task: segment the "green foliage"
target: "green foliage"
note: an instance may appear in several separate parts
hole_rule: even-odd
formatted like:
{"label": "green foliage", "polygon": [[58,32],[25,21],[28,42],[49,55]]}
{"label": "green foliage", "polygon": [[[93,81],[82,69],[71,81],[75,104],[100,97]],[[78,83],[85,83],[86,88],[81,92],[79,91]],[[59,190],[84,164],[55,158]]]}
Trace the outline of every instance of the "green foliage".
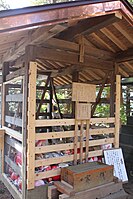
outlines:
{"label": "green foliage", "polygon": [[[97,117],[109,117],[110,115],[110,105],[108,104],[103,104],[105,103],[97,105],[95,113],[96,118]],[[126,106],[122,105],[121,106],[120,112],[121,122],[122,124],[126,124],[127,119],[126,112]],[[108,98],[109,100],[110,94],[110,87],[105,87],[102,93],[102,98]],[[125,100],[126,95],[123,91],[123,96]],[[97,94],[99,90],[100,89],[97,89]]]}
{"label": "green foliage", "polygon": [[130,2],[132,6],[133,4],[133,0],[128,0],[129,2],[129,4]]}

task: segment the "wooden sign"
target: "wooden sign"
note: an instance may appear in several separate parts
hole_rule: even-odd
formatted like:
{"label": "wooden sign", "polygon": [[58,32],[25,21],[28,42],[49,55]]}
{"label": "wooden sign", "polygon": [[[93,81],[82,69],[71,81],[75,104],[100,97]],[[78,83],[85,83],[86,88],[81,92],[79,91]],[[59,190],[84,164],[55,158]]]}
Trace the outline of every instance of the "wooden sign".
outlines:
{"label": "wooden sign", "polygon": [[75,81],[72,85],[72,101],[85,102],[95,102],[96,100],[96,85],[89,84],[79,83],[75,83]]}
{"label": "wooden sign", "polygon": [[104,153],[105,163],[109,165],[114,165],[114,176],[120,178],[118,179],[122,180],[122,182],[127,182],[128,180],[127,174],[126,170],[123,156],[122,151],[122,149],[121,148],[117,149],[105,150]]}
{"label": "wooden sign", "polygon": [[76,114],[75,115],[76,119],[81,120],[86,120],[90,119],[91,115],[91,104],[85,103],[76,103]]}

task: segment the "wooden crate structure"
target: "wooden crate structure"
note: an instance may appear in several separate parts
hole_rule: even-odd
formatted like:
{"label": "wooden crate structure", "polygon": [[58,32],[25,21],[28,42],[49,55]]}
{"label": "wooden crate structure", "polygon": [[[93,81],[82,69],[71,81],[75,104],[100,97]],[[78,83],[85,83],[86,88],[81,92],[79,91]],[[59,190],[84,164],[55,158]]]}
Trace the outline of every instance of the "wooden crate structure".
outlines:
{"label": "wooden crate structure", "polygon": [[[119,146],[119,119],[120,97],[120,76],[116,76],[116,113],[115,117],[105,118],[91,118],[90,115],[81,115],[82,111],[78,111],[78,117],[69,119],[50,119],[50,115],[47,114],[44,119],[37,118],[37,107],[38,109],[36,94],[38,89],[40,89],[36,83],[38,74],[38,67],[36,62],[29,62],[28,66],[18,70],[17,72],[5,75],[5,79],[3,79],[2,90],[3,90],[2,95],[2,128],[0,136],[0,144],[2,163],[1,176],[3,181],[10,190],[14,198],[29,198],[30,193],[34,195],[37,188],[35,188],[35,181],[49,178],[60,175],[61,171],[61,167],[51,170],[38,172],[37,168],[45,166],[56,165],[75,161],[75,154],[76,154],[76,161],[80,161],[82,163],[92,157],[98,157],[104,155],[100,145],[113,144],[115,148]],[[6,170],[9,165],[22,179],[22,192],[21,194],[10,181],[7,176]],[[9,151],[14,148],[18,152],[22,152],[22,167],[18,167],[11,158]],[[67,141],[57,144],[53,144],[41,146],[36,146],[36,142],[42,140],[48,141],[55,139],[67,139]],[[63,156],[45,158],[45,154],[53,152],[57,152],[57,150],[60,152],[70,150],[72,154],[67,154]],[[87,109],[89,112],[91,108],[89,104],[84,103],[75,105],[82,109]],[[96,139],[89,140],[89,136],[103,135],[107,134],[106,138]],[[11,103],[17,103],[17,112],[12,114]],[[75,147],[75,131],[77,138],[76,147],[77,151],[80,147],[80,153],[78,153],[74,153]],[[90,125],[97,125],[97,128],[90,128]],[[52,129],[59,127],[61,129],[55,131]],[[43,154],[43,158],[39,159],[37,157]],[[82,144],[79,138],[80,138],[82,133]],[[49,84],[44,86],[46,86],[49,91]],[[47,196],[47,190],[45,187],[45,193]],[[41,128],[41,133],[37,130]],[[87,142],[83,138],[85,138],[89,141]],[[44,189],[41,190],[44,194]],[[46,99],[46,103],[48,103]]]}

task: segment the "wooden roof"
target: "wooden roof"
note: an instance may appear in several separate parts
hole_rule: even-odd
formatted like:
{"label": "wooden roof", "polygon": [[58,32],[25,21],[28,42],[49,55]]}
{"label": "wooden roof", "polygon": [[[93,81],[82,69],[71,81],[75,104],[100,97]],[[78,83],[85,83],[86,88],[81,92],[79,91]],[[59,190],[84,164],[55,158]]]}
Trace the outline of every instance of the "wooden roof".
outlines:
{"label": "wooden roof", "polygon": [[82,1],[46,6],[41,6],[30,8],[5,11],[0,13],[0,61],[1,67],[4,62],[10,62],[12,68],[15,62],[18,67],[22,66],[25,54],[25,47],[30,45],[36,53],[36,58],[38,65],[38,69],[41,70],[52,71],[52,75],[57,85],[62,84],[68,84],[72,82],[71,74],[75,71],[79,71],[79,75],[80,81],[87,82],[100,82],[107,74],[111,77],[111,73],[114,69],[115,65],[119,66],[119,73],[124,77],[133,76],[133,22],[132,7],[130,7],[126,1],[114,0],[110,1],[106,0],[95,0],[91,1]]}

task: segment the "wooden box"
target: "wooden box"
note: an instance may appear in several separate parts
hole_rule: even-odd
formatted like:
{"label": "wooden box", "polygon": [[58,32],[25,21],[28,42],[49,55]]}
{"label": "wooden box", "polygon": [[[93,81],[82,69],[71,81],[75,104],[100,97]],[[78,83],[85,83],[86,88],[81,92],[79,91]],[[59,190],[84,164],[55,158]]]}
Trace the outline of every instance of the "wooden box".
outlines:
{"label": "wooden box", "polygon": [[105,184],[113,181],[113,166],[106,165],[102,163],[94,162],[90,163],[87,163],[79,165],[67,167],[68,168],[62,168],[61,171],[61,180],[62,180],[70,184],[73,188],[75,192],[77,192],[92,188],[97,186]]}

